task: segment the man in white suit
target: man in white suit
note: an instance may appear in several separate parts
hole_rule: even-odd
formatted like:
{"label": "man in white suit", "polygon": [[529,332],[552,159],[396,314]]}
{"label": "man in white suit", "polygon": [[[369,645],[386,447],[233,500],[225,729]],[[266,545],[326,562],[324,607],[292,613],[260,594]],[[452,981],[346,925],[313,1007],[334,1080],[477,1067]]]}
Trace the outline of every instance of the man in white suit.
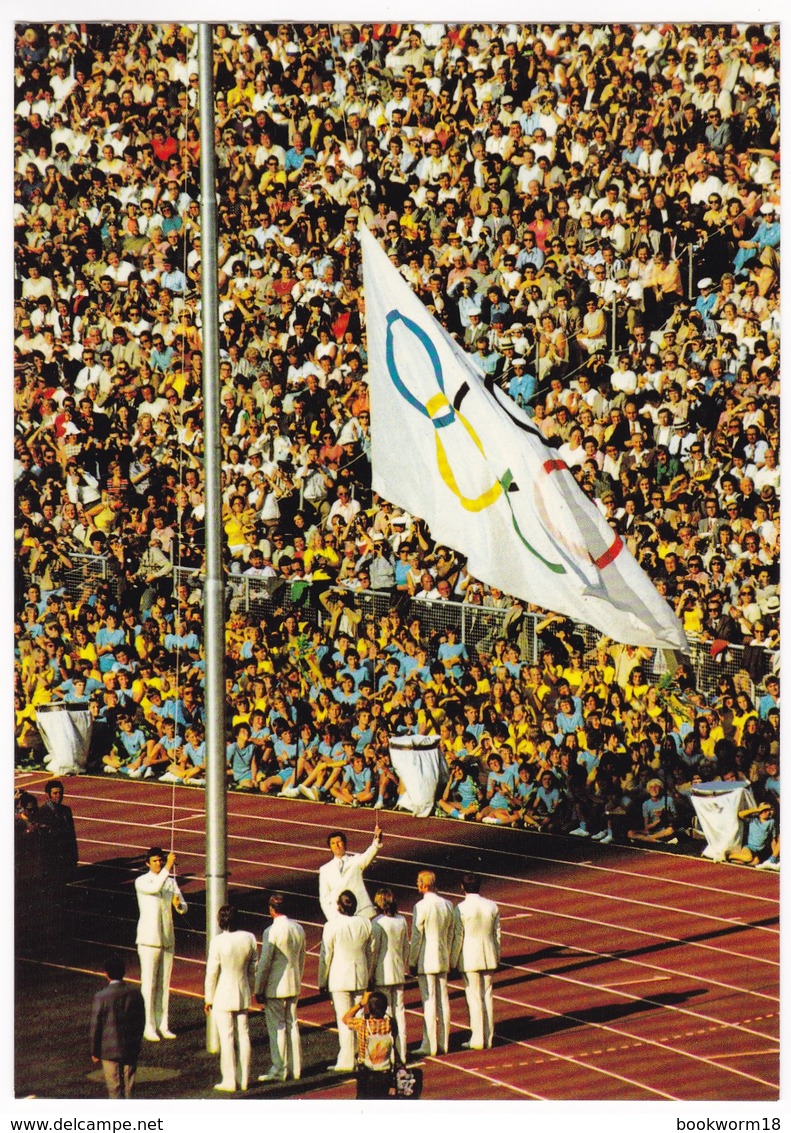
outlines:
{"label": "man in white suit", "polygon": [[[251,1054],[248,1020],[248,1013],[251,1003],[257,953],[256,939],[252,933],[239,929],[237,912],[232,906],[224,905],[219,909],[217,918],[220,931],[211,941],[206,965],[204,998],[206,1014],[213,1012],[220,1044],[221,1081],[213,1089],[224,1092],[234,1092],[238,1083],[242,1091],[246,1091],[248,1086]],[[238,1047],[238,1066],[235,1054],[235,1033]]]}
{"label": "man in white suit", "polygon": [[174,907],[181,915],[187,911],[187,905],[174,879],[175,856],[173,852],[166,854],[160,847],[152,847],[146,854],[148,872],[135,879],[135,886],[139,909],[136,941],[141,971],[141,991],[144,997],[146,1020],[144,1039],[157,1043],[161,1037],[175,1039],[175,1035],[168,1027],[169,987],[175,947],[172,911]]}
{"label": "man in white suit", "polygon": [[255,994],[258,1002],[265,1005],[265,1015],[269,1039],[271,1064],[269,1071],[259,1077],[259,1081],[284,1081],[290,1075],[297,1081],[301,1075],[301,1047],[297,1016],[297,1002],[300,993],[306,953],[305,932],[301,925],[287,916],[287,898],[279,892],[270,896],[268,909],[273,921],[263,934],[261,950],[255,981]]}
{"label": "man in white suit", "polygon": [[328,835],[327,842],[334,857],[319,868],[319,898],[321,907],[327,921],[338,916],[337,900],[341,892],[348,891],[354,894],[357,904],[357,916],[371,918],[376,914],[363,880],[363,873],[377,855],[382,845],[383,839],[377,818],[372,844],[362,854],[351,854],[346,852],[347,841],[342,831],[334,831]]}
{"label": "man in white suit", "polygon": [[324,927],[320,952],[318,978],[319,989],[330,992],[336,1016],[339,1035],[339,1052],[336,1064],[329,1069],[341,1073],[353,1073],[355,1069],[355,1032],[343,1022],[344,1017],[367,988],[372,969],[373,947],[373,935],[370,922],[366,917],[355,915],[357,906],[356,896],[350,891],[342,891],[337,900],[338,915],[331,918]]}
{"label": "man in white suit", "polygon": [[398,1030],[396,1046],[402,1062],[406,1062],[406,1016],[404,1000],[404,985],[407,977],[409,961],[409,943],[408,928],[405,918],[399,914],[394,895],[390,889],[383,887],[375,893],[374,901],[378,914],[372,921],[373,939],[373,959],[372,976],[375,989],[386,996],[390,1015],[394,1020]]}
{"label": "man in white suit", "polygon": [[465,897],[454,909],[454,949],[450,967],[459,969],[463,974],[471,1028],[470,1041],[462,1044],[465,1049],[491,1049],[493,1037],[493,995],[492,984],[493,974],[499,965],[501,936],[499,910],[496,904],[480,895],[480,877],[469,872],[462,878],[462,887]]}
{"label": "man in white suit", "polygon": [[417,888],[422,896],[413,909],[412,930],[410,950],[410,966],[417,974],[424,1015],[424,1029],[422,1044],[415,1053],[419,1055],[447,1054],[449,1033],[449,1003],[447,981],[453,947],[454,918],[452,905],[436,893],[436,874],[428,869],[418,873]]}

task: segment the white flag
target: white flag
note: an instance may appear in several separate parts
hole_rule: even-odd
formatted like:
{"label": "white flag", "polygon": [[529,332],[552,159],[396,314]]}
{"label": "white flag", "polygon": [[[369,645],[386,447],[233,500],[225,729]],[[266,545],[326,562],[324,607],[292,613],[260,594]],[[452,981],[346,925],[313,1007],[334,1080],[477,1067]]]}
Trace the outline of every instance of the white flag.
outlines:
{"label": "white flag", "polygon": [[[713,784],[704,784],[690,791],[691,800],[707,842],[701,856],[724,862],[728,852],[740,847],[742,843],[742,825],[738,815],[741,810],[755,807],[755,799],[748,784],[736,782],[727,785],[731,790],[712,790]],[[717,781],[716,787],[726,786]]]}
{"label": "white flag", "polygon": [[682,625],[630,553],[577,484],[569,470],[515,402],[482,375],[471,359],[426,310],[367,230],[360,233],[362,243],[370,391],[373,488],[384,497],[427,520],[434,538],[467,556],[470,573],[509,594],[589,624],[621,643],[684,650],[688,648]]}

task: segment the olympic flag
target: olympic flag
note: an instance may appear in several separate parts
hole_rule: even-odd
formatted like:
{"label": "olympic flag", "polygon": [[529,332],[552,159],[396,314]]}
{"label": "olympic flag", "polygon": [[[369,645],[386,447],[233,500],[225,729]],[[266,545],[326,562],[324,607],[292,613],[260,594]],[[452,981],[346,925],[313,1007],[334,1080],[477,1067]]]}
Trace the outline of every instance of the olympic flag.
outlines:
{"label": "olympic flag", "polygon": [[470,573],[514,596],[590,624],[620,643],[688,650],[682,625],[617,535],[578,486],[571,473],[516,403],[485,377],[422,304],[390,262],[371,232],[361,231],[370,389],[373,486],[379,494],[427,520],[434,538],[467,556]]}

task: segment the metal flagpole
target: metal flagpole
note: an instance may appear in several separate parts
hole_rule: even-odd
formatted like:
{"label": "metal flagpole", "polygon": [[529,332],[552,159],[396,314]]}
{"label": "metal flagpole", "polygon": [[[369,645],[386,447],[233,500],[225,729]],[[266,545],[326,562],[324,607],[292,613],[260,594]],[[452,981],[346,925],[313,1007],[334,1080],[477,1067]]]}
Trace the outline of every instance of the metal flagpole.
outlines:
{"label": "metal flagpole", "polygon": [[[227,818],[224,683],[224,591],[222,557],[221,443],[219,421],[220,394],[219,383],[218,284],[212,33],[212,24],[200,23],[199,30],[200,182],[201,226],[201,301],[202,319],[206,574],[204,590],[204,616],[206,743],[205,825],[206,835],[206,927],[207,947],[217,931],[217,912],[227,899]],[[207,1051],[217,1052],[219,1048],[217,1031],[210,1013],[207,1017]]]}
{"label": "metal flagpole", "polygon": [[611,351],[610,364],[615,367],[617,360],[617,321],[618,299],[617,293],[614,292],[612,299],[611,332]]}

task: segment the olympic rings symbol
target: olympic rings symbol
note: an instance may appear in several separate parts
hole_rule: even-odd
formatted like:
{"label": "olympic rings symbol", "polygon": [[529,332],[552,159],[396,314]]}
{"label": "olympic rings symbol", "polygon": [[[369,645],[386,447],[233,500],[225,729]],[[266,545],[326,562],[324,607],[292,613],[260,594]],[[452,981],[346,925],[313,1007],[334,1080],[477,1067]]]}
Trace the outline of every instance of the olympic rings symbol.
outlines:
{"label": "olympic rings symbol", "polygon": [[[442,479],[466,510],[476,512],[484,510],[502,496],[508,507],[513,528],[525,548],[555,574],[568,573],[563,565],[549,561],[532,546],[520,528],[511,497],[519,490],[508,468],[502,477],[494,479],[490,487],[475,497],[466,496],[459,487],[441,437],[441,430],[458,420],[485,461],[487,457],[479,437],[471,423],[447,397],[441,362],[433,340],[417,323],[393,309],[386,317],[387,327],[385,350],[387,367],[393,384],[407,403],[429,419],[434,427],[437,465]],[[402,379],[396,362],[393,326],[399,323],[417,338],[425,351],[432,369],[438,392],[424,403],[417,398]],[[461,390],[455,400],[460,404],[463,397]]]}
{"label": "olympic rings symbol", "polygon": [[[387,314],[386,353],[386,362],[391,379],[402,397],[414,408],[429,419],[434,427],[437,464],[441,477],[467,511],[480,511],[488,507],[502,494],[503,488],[499,480],[495,479],[491,486],[477,496],[466,496],[459,487],[441,438],[441,430],[458,420],[485,461],[486,455],[483,446],[474,428],[464,415],[450,403],[446,394],[441,363],[435,346],[428,334],[414,321],[394,310]],[[439,392],[433,395],[425,404],[416,397],[403,381],[396,364],[393,325],[399,322],[418,339],[427,354]]]}

